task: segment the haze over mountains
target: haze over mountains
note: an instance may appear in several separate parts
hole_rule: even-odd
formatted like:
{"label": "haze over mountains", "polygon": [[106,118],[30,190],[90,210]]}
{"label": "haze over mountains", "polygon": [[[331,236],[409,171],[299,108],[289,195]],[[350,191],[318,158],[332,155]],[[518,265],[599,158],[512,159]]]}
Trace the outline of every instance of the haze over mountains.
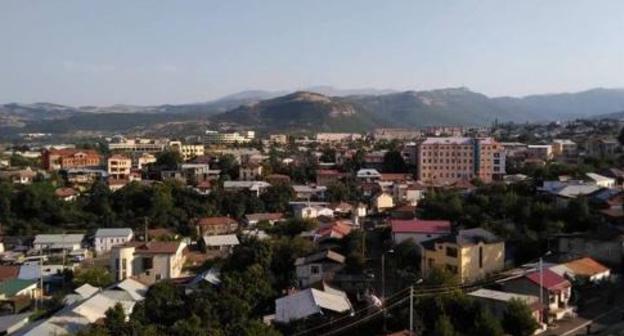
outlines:
{"label": "haze over mountains", "polygon": [[498,97],[492,98],[465,88],[456,88],[421,91],[403,91],[366,89],[341,90],[323,86],[295,92],[253,90],[236,93],[212,101],[188,104],[148,106],[118,105],[103,107],[90,106],[74,107],[48,103],[24,104],[15,103],[0,105],[0,129],[4,132],[38,132],[65,133],[79,130],[92,131],[123,131],[175,122],[180,123],[197,121],[226,123],[268,130],[286,130],[364,131],[377,127],[423,127],[435,125],[486,125],[496,120],[520,122],[560,120],[608,115],[619,116],[619,112],[624,111],[624,89],[595,89],[574,93],[534,95],[525,97]]}

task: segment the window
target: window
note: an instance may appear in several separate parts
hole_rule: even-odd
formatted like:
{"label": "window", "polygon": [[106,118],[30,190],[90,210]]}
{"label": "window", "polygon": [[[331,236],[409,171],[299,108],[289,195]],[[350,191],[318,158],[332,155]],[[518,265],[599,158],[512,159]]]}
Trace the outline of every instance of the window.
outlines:
{"label": "window", "polygon": [[457,248],[451,247],[446,247],[446,255],[450,257],[456,258],[458,256],[458,252]]}
{"label": "window", "polygon": [[315,275],[320,273],[320,267],[317,265],[312,265],[310,269],[311,273],[311,274]]}
{"label": "window", "polygon": [[453,274],[457,274],[458,272],[458,270],[457,266],[447,264],[446,267],[447,270]]}
{"label": "window", "polygon": [[483,248],[481,245],[479,248],[479,268],[483,268]]}
{"label": "window", "polygon": [[143,258],[143,268],[144,270],[148,270],[153,268],[153,262],[152,258],[146,257],[147,258]]}

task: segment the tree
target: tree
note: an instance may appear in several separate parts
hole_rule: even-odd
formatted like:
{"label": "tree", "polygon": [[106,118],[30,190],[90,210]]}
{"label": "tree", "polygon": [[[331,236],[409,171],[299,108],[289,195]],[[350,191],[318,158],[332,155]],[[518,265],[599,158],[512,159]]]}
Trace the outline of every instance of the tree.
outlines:
{"label": "tree", "polygon": [[326,192],[326,197],[327,201],[331,202],[335,202],[348,201],[350,197],[349,191],[344,183],[340,182],[335,182],[328,185]]}
{"label": "tree", "polygon": [[266,210],[272,212],[283,212],[287,210],[289,206],[289,202],[294,198],[295,194],[293,189],[290,185],[286,184],[277,184],[268,188],[260,197],[260,198],[264,203]]}
{"label": "tree", "polygon": [[455,330],[449,317],[445,315],[440,315],[436,321],[432,334],[434,336],[455,336],[456,334]]}
{"label": "tree", "polygon": [[384,156],[383,167],[383,171],[390,173],[407,173],[407,166],[404,160],[402,155],[399,151],[395,150],[389,150]]}
{"label": "tree", "polygon": [[121,303],[117,303],[116,305],[108,309],[105,313],[106,318],[103,326],[107,329],[110,335],[123,335],[128,333],[128,330],[126,322],[126,317],[125,312]]}
{"label": "tree", "polygon": [[504,333],[501,323],[491,314],[489,310],[482,308],[476,319],[475,324],[475,334],[485,336],[502,336]]}
{"label": "tree", "polygon": [[73,279],[74,283],[77,287],[81,286],[85,284],[89,284],[93,286],[102,288],[107,286],[114,282],[112,274],[106,269],[102,267],[98,266],[93,267],[85,268],[78,269]]}
{"label": "tree", "polygon": [[157,158],[156,165],[163,167],[170,170],[177,169],[178,165],[184,161],[179,151],[174,151],[168,150],[170,151],[165,151],[158,153]]}
{"label": "tree", "polygon": [[505,331],[513,336],[528,336],[533,334],[538,327],[538,323],[534,318],[530,309],[523,301],[516,299],[511,299],[507,305],[507,308],[504,314],[502,324]]}
{"label": "tree", "polygon": [[620,132],[617,139],[618,139],[619,143],[624,146],[624,126],[620,131]]}
{"label": "tree", "polygon": [[428,286],[441,287],[445,287],[454,286],[458,284],[457,276],[445,268],[439,267],[435,267],[430,270],[428,275],[424,280],[424,284]]}

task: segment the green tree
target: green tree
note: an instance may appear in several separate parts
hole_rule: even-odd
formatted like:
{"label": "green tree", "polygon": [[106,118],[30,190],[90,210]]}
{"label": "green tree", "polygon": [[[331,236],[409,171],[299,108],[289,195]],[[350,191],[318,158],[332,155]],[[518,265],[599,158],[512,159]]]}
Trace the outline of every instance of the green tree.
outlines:
{"label": "green tree", "polygon": [[512,299],[508,304],[504,315],[502,324],[505,331],[512,336],[528,336],[533,334],[538,327],[538,323],[534,318],[530,309],[523,301],[516,299]]}
{"label": "green tree", "polygon": [[128,334],[128,329],[126,321],[126,316],[123,307],[119,302],[116,305],[108,309],[105,313],[106,318],[104,323],[104,327],[108,330],[109,335],[124,335]]}
{"label": "green tree", "polygon": [[295,194],[293,189],[290,185],[286,184],[278,184],[270,187],[259,197],[264,203],[266,210],[272,212],[284,212],[288,210],[289,206],[289,202],[294,199]]}
{"label": "green tree", "polygon": [[78,269],[74,275],[73,281],[75,286],[79,287],[85,284],[89,284],[93,286],[102,288],[107,286],[113,283],[114,281],[112,274],[108,270],[103,267],[97,266],[93,266],[95,267],[83,268]]}
{"label": "green tree", "polygon": [[162,167],[166,169],[171,170],[177,169],[178,165],[183,162],[182,156],[179,151],[174,151],[168,150],[170,151],[165,151],[158,153],[157,158],[156,165]]}
{"label": "green tree", "polygon": [[432,332],[432,336],[455,336],[456,334],[455,330],[451,321],[449,317],[445,315],[441,315],[437,319]]}
{"label": "green tree", "polygon": [[407,166],[402,155],[399,151],[395,150],[390,150],[384,155],[383,168],[383,172],[394,173],[407,173]]}
{"label": "green tree", "polygon": [[499,320],[494,317],[487,309],[482,308],[476,319],[475,324],[475,334],[483,336],[501,336],[505,333]]}

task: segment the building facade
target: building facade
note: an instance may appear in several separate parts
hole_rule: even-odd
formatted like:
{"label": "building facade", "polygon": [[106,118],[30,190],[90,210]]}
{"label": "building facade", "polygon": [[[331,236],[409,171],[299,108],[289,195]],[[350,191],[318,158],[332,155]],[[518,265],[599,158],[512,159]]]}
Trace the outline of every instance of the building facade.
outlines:
{"label": "building facade", "polygon": [[463,180],[478,178],[487,183],[501,178],[505,173],[505,155],[502,145],[491,138],[445,137],[447,138],[428,138],[418,146],[418,178],[422,181],[435,184],[451,184]]}

